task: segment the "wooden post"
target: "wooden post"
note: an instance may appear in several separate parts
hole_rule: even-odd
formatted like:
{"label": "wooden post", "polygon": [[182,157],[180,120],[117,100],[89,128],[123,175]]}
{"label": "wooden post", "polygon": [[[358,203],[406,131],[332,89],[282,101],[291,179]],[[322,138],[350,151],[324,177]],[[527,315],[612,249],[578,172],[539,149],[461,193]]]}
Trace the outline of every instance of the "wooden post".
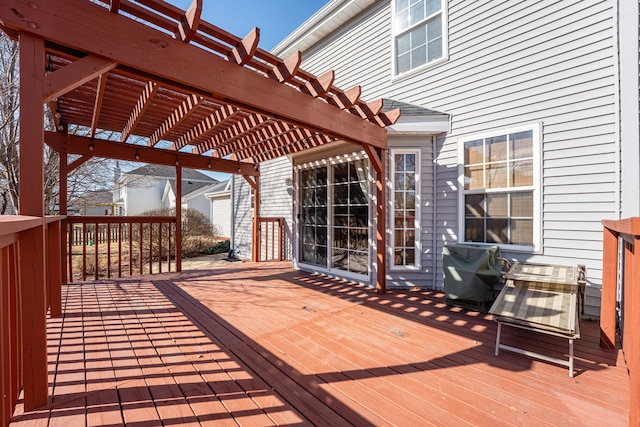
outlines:
{"label": "wooden post", "polygon": [[182,261],[181,257],[182,245],[182,214],[181,210],[182,202],[182,171],[181,166],[177,165],[176,168],[176,184],[175,182],[176,190],[176,228],[175,232],[176,238],[175,237],[176,247],[176,272],[182,272]]}
{"label": "wooden post", "polygon": [[57,220],[49,224],[48,229],[48,245],[47,250],[48,272],[49,298],[50,316],[60,316],[62,312],[61,301],[61,285],[63,257],[59,248],[64,247],[61,238],[62,231],[61,224],[62,220]]}
{"label": "wooden post", "polygon": [[638,336],[640,333],[640,236],[634,236],[633,244],[630,249],[626,254],[625,265],[629,265],[629,269],[625,271],[626,276],[625,285],[625,343],[629,348],[625,350],[625,356],[629,355],[626,359],[630,376],[630,413],[629,426],[640,426],[640,407],[637,402],[640,402],[640,337]]}
{"label": "wooden post", "polygon": [[363,143],[362,145],[366,152],[370,160],[370,164],[376,172],[376,199],[377,203],[376,212],[376,220],[377,224],[376,233],[376,293],[381,294],[386,293],[386,184],[386,150],[382,149],[377,149],[374,147]]}
{"label": "wooden post", "polygon": [[616,337],[616,306],[617,284],[618,256],[618,234],[605,227],[603,234],[603,265],[600,316],[600,346],[609,349],[615,349]]}
{"label": "wooden post", "polygon": [[253,188],[254,192],[254,201],[253,224],[253,231],[252,254],[252,262],[260,262],[261,244],[260,217],[260,205],[259,182],[259,177],[255,176],[254,179],[254,184]]}
{"label": "wooden post", "polygon": [[[68,198],[68,154],[65,152],[59,152],[59,214],[65,217],[68,213],[68,208],[67,204]],[[68,257],[71,257],[71,252],[67,253],[68,246],[67,241],[69,232],[66,218],[61,221],[61,248],[62,260],[67,260]],[[65,266],[61,268],[61,283],[67,283],[68,278],[68,274],[65,261]]]}
{"label": "wooden post", "polygon": [[[23,369],[24,407],[25,411],[30,411],[47,403],[48,397],[47,344],[46,338],[45,243],[44,220],[41,226],[22,232],[20,238],[21,315],[23,332]],[[43,97],[45,60],[44,41],[25,33],[20,33],[20,182],[19,209],[21,215],[44,217],[44,199],[43,145],[44,137]]]}

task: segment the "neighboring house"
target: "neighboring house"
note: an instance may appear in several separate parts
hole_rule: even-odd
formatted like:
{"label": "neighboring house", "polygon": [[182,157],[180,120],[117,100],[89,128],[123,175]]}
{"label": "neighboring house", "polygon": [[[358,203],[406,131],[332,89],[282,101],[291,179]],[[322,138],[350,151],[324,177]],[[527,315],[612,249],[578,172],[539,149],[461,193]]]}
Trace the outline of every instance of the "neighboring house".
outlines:
{"label": "neighboring house", "polygon": [[[442,288],[442,246],[455,242],[499,243],[505,258],[555,264],[586,264],[588,274],[587,315],[598,316],[602,269],[602,220],[639,215],[638,98],[638,3],[621,6],[615,1],[514,2],[494,1],[473,2],[437,0],[332,0],[273,50],[281,58],[302,50],[304,69],[319,75],[330,69],[335,70],[336,86],[347,87],[362,83],[362,93],[385,100],[385,108],[401,107],[403,115],[395,125],[388,127],[387,176],[387,200],[375,201],[374,173],[361,146],[339,143],[260,164],[261,216],[286,218],[288,255],[297,268],[324,273],[367,284],[375,283],[375,208],[382,201],[387,209],[387,287],[413,287]],[[234,213],[233,247],[243,259],[251,255],[251,231],[250,186],[236,178],[232,192]],[[621,19],[636,36],[621,40]],[[629,55],[621,72],[621,46]],[[630,85],[621,91],[621,73]]]}
{"label": "neighboring house", "polygon": [[231,179],[222,181],[209,188],[208,192],[203,195],[210,201],[210,216],[215,229],[220,237],[230,238],[231,236],[232,213],[231,206]]}
{"label": "neighboring house", "polygon": [[115,215],[116,205],[113,200],[113,191],[110,189],[99,189],[97,190],[90,190],[79,196],[73,204],[68,207],[68,215]]}
{"label": "neighboring house", "polygon": [[[117,214],[133,216],[151,210],[176,206],[175,185],[175,168],[169,166],[155,165],[146,165],[125,173],[116,173],[116,182],[114,187],[113,200],[117,208]],[[203,195],[216,185],[218,181],[196,170],[188,169],[182,169],[182,208],[193,208],[203,213],[207,218],[211,219],[210,201]]]}

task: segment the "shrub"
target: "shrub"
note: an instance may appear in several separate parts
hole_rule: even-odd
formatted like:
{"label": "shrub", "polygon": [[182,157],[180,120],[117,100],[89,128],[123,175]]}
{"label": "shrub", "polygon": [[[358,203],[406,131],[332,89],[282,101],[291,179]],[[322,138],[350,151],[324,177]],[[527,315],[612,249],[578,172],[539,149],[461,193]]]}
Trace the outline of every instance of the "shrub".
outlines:
{"label": "shrub", "polygon": [[223,241],[218,241],[215,245],[205,248],[204,253],[208,255],[224,253],[228,253],[230,250],[230,241],[228,240],[221,240]]}

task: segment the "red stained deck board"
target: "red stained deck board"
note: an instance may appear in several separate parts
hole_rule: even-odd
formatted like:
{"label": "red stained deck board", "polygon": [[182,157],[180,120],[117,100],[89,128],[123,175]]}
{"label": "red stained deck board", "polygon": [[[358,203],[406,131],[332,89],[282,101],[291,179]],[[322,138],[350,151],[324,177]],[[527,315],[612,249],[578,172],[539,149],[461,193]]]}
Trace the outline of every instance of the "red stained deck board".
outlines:
{"label": "red stained deck board", "polygon": [[[128,424],[251,425],[342,424],[371,425],[579,425],[626,424],[628,413],[628,375],[619,353],[598,349],[598,325],[583,322],[583,338],[576,342],[577,377],[570,379],[566,368],[504,351],[497,358],[493,354],[496,326],[489,316],[444,305],[442,293],[425,291],[393,291],[381,297],[362,287],[290,270],[285,264],[236,264],[224,269],[65,286],[65,318],[51,319],[48,342],[54,403],[40,411],[16,415],[14,426],[75,424],[72,420],[86,416],[86,425],[120,425],[125,420]],[[533,339],[543,352],[559,355],[566,351],[566,340],[544,337]],[[505,339],[523,346],[532,339],[524,332],[505,329]],[[86,374],[72,355],[83,346]]]}

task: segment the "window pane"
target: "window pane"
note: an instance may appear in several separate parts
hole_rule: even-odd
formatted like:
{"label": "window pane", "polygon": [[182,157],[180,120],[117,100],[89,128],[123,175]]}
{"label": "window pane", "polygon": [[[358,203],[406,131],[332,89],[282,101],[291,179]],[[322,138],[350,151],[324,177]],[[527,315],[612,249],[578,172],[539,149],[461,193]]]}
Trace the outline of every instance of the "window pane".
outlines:
{"label": "window pane", "polygon": [[420,46],[426,45],[427,38],[426,37],[426,26],[420,26],[410,32],[411,38],[411,48],[414,49]]}
{"label": "window pane", "polygon": [[413,247],[415,244],[415,231],[416,230],[412,229],[411,230],[407,230],[405,233],[404,246],[409,247]]}
{"label": "window pane", "polygon": [[441,1],[439,0],[427,0],[426,3],[426,15],[428,16],[434,13],[439,11],[441,8]]}
{"label": "window pane", "polygon": [[481,163],[483,162],[483,140],[476,140],[472,141],[468,141],[464,143],[464,161],[465,165]]}
{"label": "window pane", "polygon": [[487,195],[487,217],[508,217],[508,194],[501,194],[497,195]]}
{"label": "window pane", "polygon": [[349,271],[360,274],[368,274],[368,256],[366,252],[352,252],[349,257],[349,266],[348,264]]}
{"label": "window pane", "polygon": [[346,249],[333,248],[332,267],[334,268],[341,269],[346,271],[348,268],[348,253]]}
{"label": "window pane", "polygon": [[509,220],[505,218],[506,219],[487,219],[486,224],[487,224],[486,243],[497,243],[501,244],[508,243],[508,226]]}
{"label": "window pane", "polygon": [[411,38],[409,33],[401,36],[397,38],[396,50],[398,55],[402,55],[405,54],[410,51],[411,45]]}
{"label": "window pane", "polygon": [[405,166],[406,164],[405,170],[411,172],[415,172],[416,169],[415,164],[416,158],[415,160],[416,155],[414,154],[406,154],[404,158],[405,160]]}
{"label": "window pane", "polygon": [[510,219],[511,227],[511,244],[526,245],[533,246],[533,220],[525,219]]}
{"label": "window pane", "polygon": [[396,0],[396,10],[399,11],[405,9],[407,9],[409,5],[409,0]]}
{"label": "window pane", "polygon": [[476,195],[469,195],[465,196],[465,216],[470,217],[468,216],[483,218],[485,215],[484,203],[485,195],[483,194],[478,194]]}
{"label": "window pane", "polygon": [[529,186],[533,185],[533,165],[532,161],[528,160],[521,161],[517,161],[512,163],[511,187],[525,186]]}
{"label": "window pane", "polygon": [[484,219],[471,219],[467,218],[465,221],[465,241],[476,242],[484,242]]}
{"label": "window pane", "polygon": [[394,156],[395,168],[396,172],[401,172],[405,171],[405,155],[403,154],[397,154]]}
{"label": "window pane", "polygon": [[395,249],[394,252],[394,265],[405,265],[404,250],[405,249]]}
{"label": "window pane", "polygon": [[336,184],[334,187],[334,204],[339,205],[346,205],[348,201],[348,189],[349,189],[348,185],[342,184]]}
{"label": "window pane", "polygon": [[401,172],[402,173],[396,173],[395,176],[395,181],[394,185],[397,190],[401,190],[405,188],[406,186],[406,174]]}
{"label": "window pane", "polygon": [[394,245],[398,247],[400,247],[404,246],[403,243],[405,239],[404,238],[404,231],[402,230],[395,230],[394,235]]}
{"label": "window pane", "polygon": [[427,62],[427,51],[426,46],[422,45],[412,50],[411,55],[411,60],[412,68],[414,68]]}
{"label": "window pane", "polygon": [[395,192],[394,201],[394,209],[397,211],[403,211],[405,208],[404,196],[404,192],[398,191]]}
{"label": "window pane", "polygon": [[405,248],[405,265],[415,265],[416,262],[415,257],[415,249],[411,248],[407,248],[406,250]]}
{"label": "window pane", "polygon": [[419,1],[412,4],[410,8],[410,25],[413,25],[424,19],[425,15],[425,9],[423,1]]}
{"label": "window pane", "polygon": [[410,56],[409,52],[404,54],[399,56],[398,55],[397,66],[397,73],[399,74],[407,71],[411,69]]}
{"label": "window pane", "polygon": [[533,156],[533,131],[526,131],[509,135],[511,146],[511,158],[515,159],[531,157]]}
{"label": "window pane", "polygon": [[507,188],[507,168],[506,163],[497,163],[495,164],[487,164],[486,175],[486,184],[487,188]]}
{"label": "window pane", "polygon": [[407,191],[406,194],[406,205],[407,209],[415,209],[415,191]]}
{"label": "window pane", "polygon": [[465,189],[469,190],[482,189],[484,184],[483,175],[483,165],[477,166],[465,167],[465,172],[464,185]]}
{"label": "window pane", "polygon": [[427,40],[432,41],[441,38],[442,34],[442,26],[441,15],[437,15],[437,16],[428,21],[427,22]]}
{"label": "window pane", "polygon": [[486,146],[488,161],[492,162],[496,161],[507,160],[507,139],[506,135],[505,135],[495,137],[486,139]]}
{"label": "window pane", "polygon": [[397,31],[401,31],[409,27],[409,17],[410,17],[408,8],[400,11],[398,11],[396,15],[396,19]]}
{"label": "window pane", "polygon": [[511,194],[511,217],[526,217],[533,218],[533,192],[528,192],[526,193],[517,193]]}
{"label": "window pane", "polygon": [[405,189],[408,190],[415,190],[415,182],[416,180],[415,173],[409,172],[406,173]]}
{"label": "window pane", "polygon": [[442,40],[440,39],[435,39],[437,40],[429,41],[428,46],[428,53],[427,51],[428,62],[430,62],[434,60],[442,57]]}
{"label": "window pane", "polygon": [[350,204],[367,204],[367,194],[365,193],[366,189],[362,189],[364,184],[356,182],[349,185],[350,197]]}

